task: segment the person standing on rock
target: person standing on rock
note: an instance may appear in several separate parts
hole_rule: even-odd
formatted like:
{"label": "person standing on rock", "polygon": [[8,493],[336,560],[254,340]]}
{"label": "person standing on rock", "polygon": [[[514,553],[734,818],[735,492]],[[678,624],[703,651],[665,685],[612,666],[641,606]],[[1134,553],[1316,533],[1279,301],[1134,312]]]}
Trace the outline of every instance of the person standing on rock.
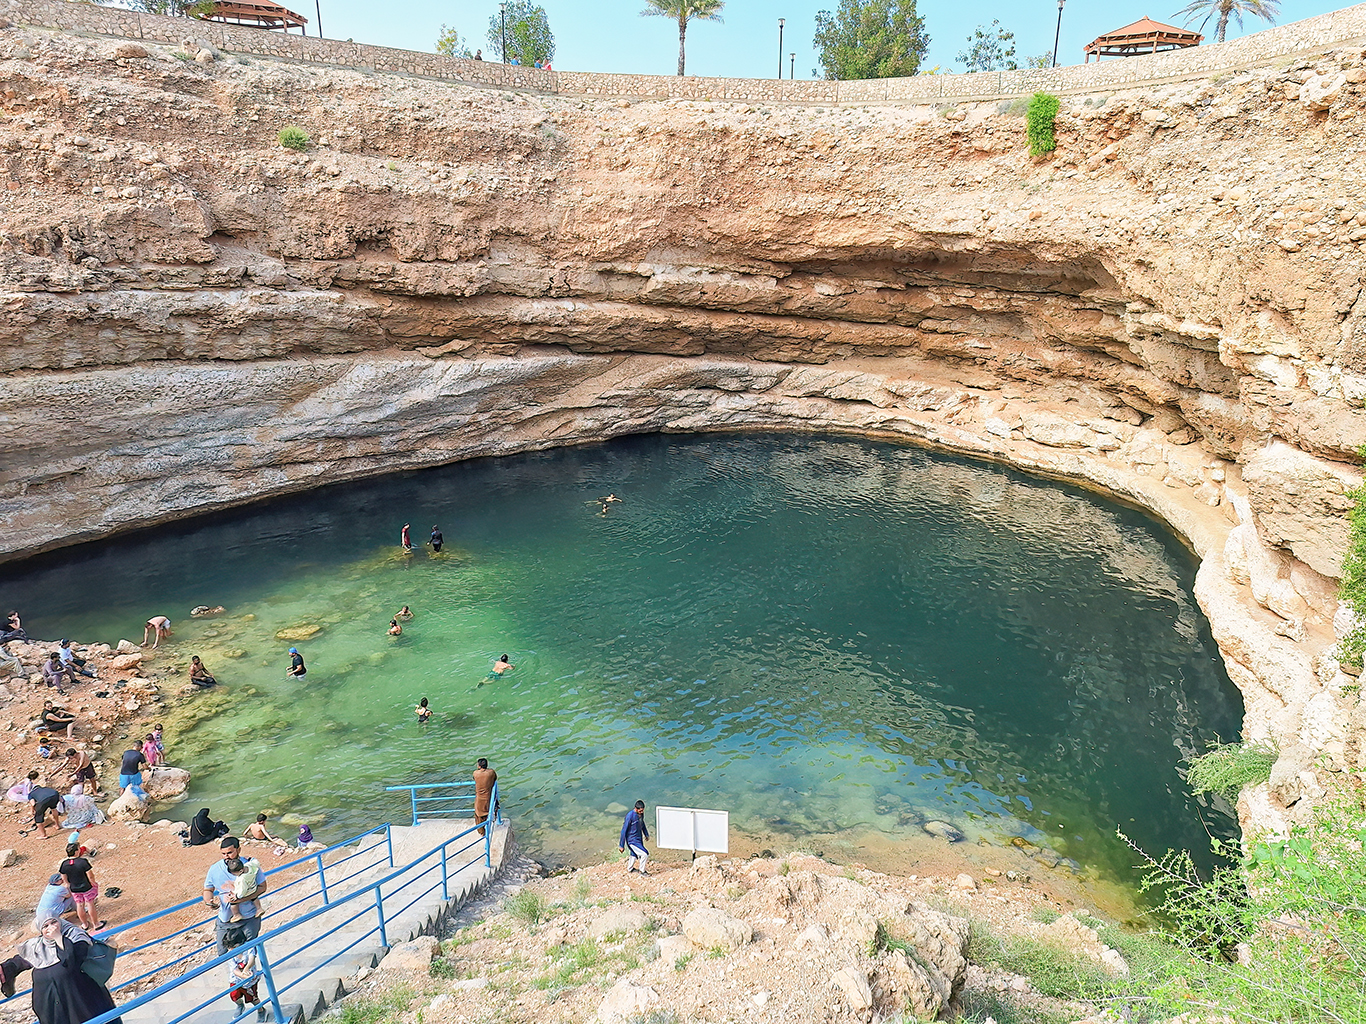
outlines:
{"label": "person standing on rock", "polygon": [[289,651],[291,658],[291,664],[286,674],[289,677],[300,679],[304,677],[307,671],[304,660],[295,647],[291,647]]}
{"label": "person standing on rock", "polygon": [[87,932],[94,933],[107,926],[106,922],[99,920],[97,909],[99,890],[90,861],[81,855],[80,843],[69,843],[66,849],[66,857],[58,868],[58,872],[66,878],[75,905],[78,922]]}
{"label": "person standing on rock", "polygon": [[144,630],[144,639],[141,646],[147,648],[149,637],[154,635],[153,649],[157,648],[162,639],[172,634],[171,627],[171,620],[165,616],[156,616],[147,620]]}
{"label": "person standing on rock", "polygon": [[[203,900],[206,905],[219,908],[215,927],[218,954],[222,954],[229,948],[224,942],[230,926],[242,937],[235,945],[255,939],[259,934],[263,915],[259,901],[268,888],[268,880],[264,872],[257,870],[257,883],[253,892],[243,897],[236,896],[235,889],[237,877],[247,873],[247,865],[241,856],[240,843],[235,837],[227,836],[220,841],[221,860],[210,867],[206,875],[203,888]],[[241,919],[232,920],[235,915]]]}
{"label": "person standing on rock", "polygon": [[[482,825],[488,819],[493,792],[497,777],[496,772],[489,767],[487,758],[480,757],[477,761],[477,766],[473,773],[473,779],[475,786],[474,812],[476,825]],[[479,835],[485,835],[485,828],[480,826]]]}
{"label": "person standing on rock", "polygon": [[649,875],[646,866],[648,854],[644,844],[649,838],[648,827],[645,822],[645,803],[638,799],[633,808],[626,813],[619,839],[619,852],[627,852],[626,869],[627,873],[637,870],[636,864],[641,875]]}
{"label": "person standing on rock", "polygon": [[434,553],[440,553],[444,543],[444,536],[435,524],[432,528],[429,541]]}
{"label": "person standing on rock", "polygon": [[142,767],[148,765],[148,761],[140,745],[134,745],[122,754],[120,763],[119,786],[121,791],[127,790],[131,786],[135,795],[141,800],[146,801],[147,797],[145,792],[142,788]]}

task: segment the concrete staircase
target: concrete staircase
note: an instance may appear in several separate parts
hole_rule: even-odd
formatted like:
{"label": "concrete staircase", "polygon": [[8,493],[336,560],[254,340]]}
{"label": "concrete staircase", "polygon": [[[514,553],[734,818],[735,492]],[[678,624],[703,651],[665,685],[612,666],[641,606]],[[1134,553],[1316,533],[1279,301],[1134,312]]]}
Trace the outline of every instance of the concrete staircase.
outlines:
{"label": "concrete staircase", "polygon": [[[303,922],[265,943],[265,952],[286,1021],[300,1024],[322,1013],[356,985],[358,971],[377,965],[391,946],[425,934],[436,934],[465,901],[499,873],[511,853],[511,833],[506,822],[492,831],[491,867],[485,867],[483,843],[447,860],[447,898],[442,895],[440,860],[435,854],[381,885],[387,945],[381,942],[374,893],[357,897]],[[210,1004],[184,1018],[183,1024],[227,1024],[237,1012],[223,991],[229,982],[229,969],[220,967],[188,980],[143,1005],[122,1012],[123,1024],[169,1024],[197,1005],[212,999]],[[469,820],[425,822],[417,826],[392,827],[394,868],[385,863],[362,871],[339,886],[327,885],[331,902],[376,885],[381,879],[473,825]],[[274,931],[287,922],[278,915],[272,917],[267,895],[265,932]],[[287,915],[300,918],[321,905],[312,899]],[[263,1005],[269,1007],[267,984],[262,977],[257,989]],[[336,927],[336,931],[296,955],[297,950]]]}

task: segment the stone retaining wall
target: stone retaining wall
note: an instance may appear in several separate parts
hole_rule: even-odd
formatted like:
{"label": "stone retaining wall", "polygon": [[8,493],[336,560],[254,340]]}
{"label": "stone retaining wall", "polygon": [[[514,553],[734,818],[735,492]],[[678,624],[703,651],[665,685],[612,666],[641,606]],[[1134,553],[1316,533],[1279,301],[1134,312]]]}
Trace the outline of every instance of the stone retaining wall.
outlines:
{"label": "stone retaining wall", "polygon": [[1041,90],[1062,94],[1097,91],[1206,76],[1347,45],[1366,45],[1366,3],[1221,43],[1145,56],[1048,69],[850,81],[713,78],[545,71],[487,61],[462,60],[432,53],[389,48],[246,27],[156,15],[65,0],[0,0],[0,14],[19,24],[179,45],[188,39],[207,41],[219,49],[268,57],[575,96],[728,100],[746,102],[853,103],[880,102],[951,102],[1015,97]]}

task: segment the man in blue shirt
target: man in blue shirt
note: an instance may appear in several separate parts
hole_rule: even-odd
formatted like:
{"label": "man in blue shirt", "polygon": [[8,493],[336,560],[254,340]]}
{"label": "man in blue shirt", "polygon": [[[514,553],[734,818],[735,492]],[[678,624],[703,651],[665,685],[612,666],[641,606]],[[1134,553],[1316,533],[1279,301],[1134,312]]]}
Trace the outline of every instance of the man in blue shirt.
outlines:
{"label": "man in blue shirt", "polygon": [[[246,864],[242,858],[238,838],[227,836],[220,841],[221,861],[211,866],[205,877],[203,892],[204,904],[218,908],[218,915],[215,925],[218,953],[226,953],[225,934],[230,926],[241,931],[243,935],[242,942],[250,941],[259,935],[263,915],[258,900],[267,890],[267,879],[263,872],[258,872],[258,882],[254,892],[240,898],[235,893],[236,877],[246,872]],[[241,919],[233,922],[234,909]]]}
{"label": "man in blue shirt", "polygon": [[650,836],[644,819],[645,805],[643,801],[637,800],[633,809],[628,811],[624,820],[619,839],[619,852],[629,851],[627,861],[627,873],[637,870],[635,865],[638,861],[640,873],[647,875],[646,864],[648,856],[644,843]]}

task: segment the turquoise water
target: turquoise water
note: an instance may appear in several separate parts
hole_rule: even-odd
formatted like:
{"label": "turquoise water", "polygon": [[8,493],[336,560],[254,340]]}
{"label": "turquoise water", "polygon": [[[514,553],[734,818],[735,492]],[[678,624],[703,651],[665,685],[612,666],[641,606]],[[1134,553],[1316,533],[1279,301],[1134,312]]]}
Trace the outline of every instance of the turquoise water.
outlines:
{"label": "turquoise water", "polygon": [[[737,835],[776,850],[838,842],[853,851],[893,848],[930,820],[948,821],[983,843],[1023,839],[1108,877],[1128,878],[1133,858],[1113,835],[1117,825],[1149,849],[1209,849],[1207,833],[1232,834],[1228,814],[1191,798],[1175,767],[1211,739],[1236,737],[1242,710],[1192,595],[1193,557],[1148,516],[1081,491],[994,467],[884,443],[802,436],[657,436],[473,463],[342,486],[69,550],[1,570],[0,604],[19,608],[34,636],[138,641],[147,616],[169,614],[176,633],[152,669],[181,678],[192,653],[225,685],[166,715],[170,758],[195,773],[189,802],[238,823],[261,809],[306,818],[324,841],[407,812],[383,786],[467,777],[476,756],[490,757],[524,838],[548,860],[598,858],[614,846],[620,817],[606,808],[635,801],[728,809]],[[322,627],[299,646],[310,668],[303,683],[284,679],[289,644],[275,632],[300,625]],[[398,553],[399,528],[408,521],[419,545],[437,522],[448,540],[444,555]],[[385,635],[391,616],[405,603],[416,613],[400,638]],[[482,686],[493,659],[507,651],[517,670]],[[433,724],[420,727],[411,709],[425,695],[436,711]],[[225,605],[219,619],[190,620],[196,604]],[[602,517],[592,500],[611,491],[624,499]]]}

